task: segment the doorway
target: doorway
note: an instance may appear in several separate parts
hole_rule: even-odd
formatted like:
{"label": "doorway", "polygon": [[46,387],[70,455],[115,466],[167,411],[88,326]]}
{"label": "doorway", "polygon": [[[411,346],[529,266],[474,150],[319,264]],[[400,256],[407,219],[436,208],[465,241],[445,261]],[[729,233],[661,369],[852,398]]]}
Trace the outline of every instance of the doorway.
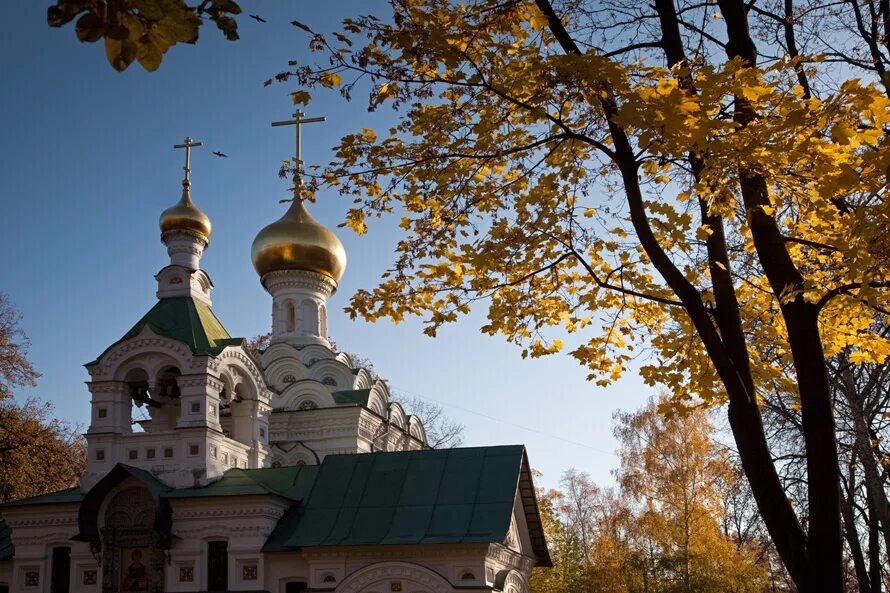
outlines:
{"label": "doorway", "polygon": [[228,590],[228,558],[227,541],[212,541],[208,543],[207,570],[208,577],[207,586],[208,591],[213,592],[224,592]]}

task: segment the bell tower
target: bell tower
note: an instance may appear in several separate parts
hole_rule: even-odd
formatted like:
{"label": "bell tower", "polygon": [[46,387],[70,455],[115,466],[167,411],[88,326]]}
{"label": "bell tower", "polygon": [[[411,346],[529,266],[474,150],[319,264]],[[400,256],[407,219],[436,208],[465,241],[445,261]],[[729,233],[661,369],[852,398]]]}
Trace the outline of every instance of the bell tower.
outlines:
{"label": "bell tower", "polygon": [[244,338],[232,338],[211,309],[211,279],[200,267],[201,256],[210,243],[211,221],[191,200],[190,150],[202,144],[189,138],[173,147],[186,149],[181,199],[161,214],[159,221],[162,243],[166,245],[169,261],[157,274],[157,303],[122,337],[86,367],[91,375],[92,419],[87,435],[89,449],[88,468],[81,485],[87,489],[119,463],[146,470],[168,485],[176,488],[196,486],[218,479],[228,469],[265,467],[269,456],[268,421],[271,394],[250,354],[244,348]]}

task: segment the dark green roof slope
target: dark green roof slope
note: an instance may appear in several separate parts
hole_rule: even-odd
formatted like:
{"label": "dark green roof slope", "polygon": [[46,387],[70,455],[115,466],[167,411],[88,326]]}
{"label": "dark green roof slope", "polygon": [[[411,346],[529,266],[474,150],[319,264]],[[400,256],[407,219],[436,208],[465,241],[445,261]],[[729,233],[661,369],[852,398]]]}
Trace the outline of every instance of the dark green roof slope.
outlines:
{"label": "dark green roof slope", "polygon": [[297,507],[297,516],[283,517],[281,528],[288,522],[290,530],[276,529],[267,543],[267,549],[283,549],[313,546],[383,544],[483,543],[503,542],[509,528],[524,455],[523,446],[494,447],[328,456],[324,459],[308,500]]}
{"label": "dark green roof slope", "polygon": [[137,336],[146,325],[157,334],[186,343],[194,354],[215,356],[227,346],[240,344],[243,338],[232,338],[208,305],[189,297],[172,297],[161,299],[116,343]]}
{"label": "dark green roof slope", "polygon": [[337,404],[359,404],[363,406],[367,406],[371,390],[369,389],[361,389],[357,390],[345,390],[332,392],[332,397]]}
{"label": "dark green roof slope", "polygon": [[266,494],[275,494],[294,501],[302,500],[308,495],[318,471],[318,466],[290,466],[290,467],[255,469],[229,469],[221,479],[203,487],[174,490],[166,494],[165,498],[189,498],[219,496],[232,496]]}
{"label": "dark green roof slope", "polygon": [[52,504],[71,503],[75,503],[79,502],[83,499],[83,495],[79,487],[74,487],[65,490],[17,500],[3,504],[2,507],[11,507],[33,505]]}

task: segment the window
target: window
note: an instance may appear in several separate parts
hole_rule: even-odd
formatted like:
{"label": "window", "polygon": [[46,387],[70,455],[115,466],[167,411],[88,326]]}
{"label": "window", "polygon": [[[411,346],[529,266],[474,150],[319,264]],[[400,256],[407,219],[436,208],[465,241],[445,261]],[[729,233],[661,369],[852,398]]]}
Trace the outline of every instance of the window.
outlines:
{"label": "window", "polygon": [[199,453],[199,445],[197,444],[190,444],[189,447],[189,455],[192,456],[197,456]]}
{"label": "window", "polygon": [[192,565],[184,565],[179,567],[179,582],[194,582],[194,569]]}
{"label": "window", "polygon": [[131,460],[137,460],[138,458],[138,451],[135,449],[129,449],[127,453],[128,459]]}
{"label": "window", "polygon": [[336,386],[337,384],[335,377],[327,376],[323,378],[322,382],[324,385],[331,386]]}
{"label": "window", "polygon": [[172,447],[165,447],[164,450],[164,458],[168,459],[173,457],[174,453],[174,451]]}
{"label": "window", "polygon": [[259,432],[260,438],[261,440],[265,440],[266,436],[266,431],[264,427],[260,427]]}
{"label": "window", "polygon": [[475,575],[471,572],[464,572],[461,576],[461,580],[475,580]]}
{"label": "window", "polygon": [[82,572],[82,585],[96,585],[98,577],[98,571],[95,569],[87,569]]}
{"label": "window", "polygon": [[246,564],[242,566],[242,581],[256,581],[258,577],[258,568],[256,564]]}
{"label": "window", "polygon": [[107,417],[107,408],[101,407],[103,408],[98,408],[97,413],[97,418],[102,419],[103,419]]}
{"label": "window", "polygon": [[226,541],[213,541],[208,543],[207,564],[207,589],[211,592],[224,592],[228,590],[228,553]]}
{"label": "window", "polygon": [[156,451],[154,447],[146,449],[146,459],[154,459],[156,454]]}
{"label": "window", "polygon": [[54,547],[52,550],[52,560],[50,582],[50,593],[69,593],[70,589],[70,559],[71,547]]}
{"label": "window", "polygon": [[200,413],[201,409],[201,407],[200,402],[194,402],[192,403],[191,404],[191,413]]}
{"label": "window", "polygon": [[324,576],[323,581],[325,583],[336,583],[336,579],[332,574],[328,574]]}
{"label": "window", "polygon": [[316,403],[310,400],[307,400],[303,402],[298,406],[298,410],[312,410],[317,408],[318,407]]}
{"label": "window", "polygon": [[103,461],[105,458],[105,453],[104,449],[97,449],[95,452],[95,459],[98,461]]}
{"label": "window", "polygon": [[286,312],[286,332],[294,332],[296,329],[296,313],[294,303],[289,301],[285,304]]}
{"label": "window", "polygon": [[285,584],[285,593],[302,593],[308,589],[308,583],[304,582],[293,582]]}

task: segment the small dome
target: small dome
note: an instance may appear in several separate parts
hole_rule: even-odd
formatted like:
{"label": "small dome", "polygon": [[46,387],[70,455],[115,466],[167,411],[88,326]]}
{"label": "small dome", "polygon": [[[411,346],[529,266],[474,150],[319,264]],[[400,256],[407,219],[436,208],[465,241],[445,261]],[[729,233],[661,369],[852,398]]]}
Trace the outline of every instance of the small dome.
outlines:
{"label": "small dome", "polygon": [[252,259],[254,267],[261,278],[269,272],[285,270],[304,270],[324,274],[338,283],[345,270],[347,260],[345,250],[341,242],[333,232],[320,224],[312,217],[301,200],[295,200],[285,214],[278,220],[262,229],[255,238],[252,247]]}
{"label": "small dome", "polygon": [[159,220],[159,224],[162,235],[168,232],[177,231],[189,232],[197,235],[209,242],[212,228],[208,216],[191,201],[188,182],[183,183],[182,197],[179,202],[162,212]]}

